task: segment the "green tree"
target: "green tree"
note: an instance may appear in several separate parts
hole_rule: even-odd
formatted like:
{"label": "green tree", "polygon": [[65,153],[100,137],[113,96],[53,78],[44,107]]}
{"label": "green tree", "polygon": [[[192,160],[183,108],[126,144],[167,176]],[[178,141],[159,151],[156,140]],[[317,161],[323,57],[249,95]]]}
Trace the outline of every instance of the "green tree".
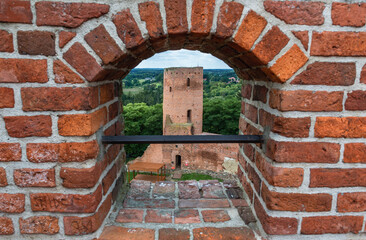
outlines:
{"label": "green tree", "polygon": [[[157,104],[149,107],[146,103],[134,103],[136,104],[128,103],[124,108],[125,131],[125,135],[162,135],[163,117],[162,104]],[[137,157],[142,155],[147,148],[148,144],[128,144],[125,146],[128,157]]]}
{"label": "green tree", "polygon": [[206,132],[221,134],[230,135],[234,135],[238,134],[238,122],[240,114],[240,110],[241,106],[240,100],[234,97],[227,98],[219,97],[209,99],[205,99],[203,105],[203,131]]}

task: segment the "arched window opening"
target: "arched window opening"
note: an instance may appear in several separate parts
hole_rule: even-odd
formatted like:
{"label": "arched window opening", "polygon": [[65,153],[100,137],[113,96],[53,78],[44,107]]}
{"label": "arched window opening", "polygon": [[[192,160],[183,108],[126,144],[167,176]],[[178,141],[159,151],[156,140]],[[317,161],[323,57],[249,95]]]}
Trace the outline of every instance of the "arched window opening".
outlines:
{"label": "arched window opening", "polygon": [[172,92],[172,87],[169,87],[169,92]]}
{"label": "arched window opening", "polygon": [[192,122],[191,119],[191,110],[188,110],[187,113],[187,123],[191,123]]}
{"label": "arched window opening", "polygon": [[187,78],[187,87],[191,86],[190,85],[190,78]]}
{"label": "arched window opening", "polygon": [[181,156],[180,155],[176,155],[176,159],[175,164],[175,166],[176,164],[175,169],[181,169]]}

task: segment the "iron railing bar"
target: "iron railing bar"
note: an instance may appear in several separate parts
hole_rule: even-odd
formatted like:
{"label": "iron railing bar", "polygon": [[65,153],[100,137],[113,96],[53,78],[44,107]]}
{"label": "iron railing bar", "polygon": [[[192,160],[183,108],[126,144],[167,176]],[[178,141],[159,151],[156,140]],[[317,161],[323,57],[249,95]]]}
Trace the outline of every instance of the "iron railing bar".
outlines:
{"label": "iron railing bar", "polygon": [[156,144],[189,143],[263,143],[263,135],[140,135],[136,136],[102,136],[102,143],[109,144]]}

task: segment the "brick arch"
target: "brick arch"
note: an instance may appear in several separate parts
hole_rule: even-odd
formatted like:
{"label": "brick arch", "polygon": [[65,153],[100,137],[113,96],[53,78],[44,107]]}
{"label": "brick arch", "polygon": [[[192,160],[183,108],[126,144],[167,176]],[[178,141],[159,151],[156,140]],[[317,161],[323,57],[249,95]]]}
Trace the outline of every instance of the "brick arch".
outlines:
{"label": "brick arch", "polygon": [[[0,136],[0,198],[5,200],[0,210],[5,216],[0,218],[1,234],[13,234],[20,238],[24,232],[56,234],[55,239],[63,238],[67,235],[97,234],[116,199],[119,187],[123,180],[125,154],[122,146],[100,144],[100,135],[120,135],[123,129],[120,80],[141,61],[163,51],[186,48],[212,54],[230,65],[244,81],[242,89],[242,107],[239,127],[242,134],[267,134],[267,143],[260,145],[251,144],[241,145],[238,175],[264,232],[270,235],[356,233],[364,231],[365,191],[359,187],[364,187],[366,122],[365,57],[365,43],[363,5],[338,2],[282,1],[246,1],[249,6],[233,1],[227,2],[208,0],[179,1],[175,0],[139,1],[120,1],[116,4],[101,0],[106,3],[57,2],[18,0],[3,0],[0,12],[1,29],[0,64]],[[32,227],[35,220],[55,227],[45,229]],[[29,216],[35,212],[43,212],[45,216]],[[257,13],[247,7],[256,5]],[[355,10],[361,14],[349,14]]]}
{"label": "brick arch", "polygon": [[[250,9],[241,20],[245,5],[235,2],[225,2],[220,6],[218,16],[214,21],[213,17],[215,8],[214,1],[194,1],[192,8],[191,23],[189,30],[185,2],[179,3],[172,1],[165,1],[167,32],[164,31],[162,16],[158,2],[144,2],[138,4],[139,17],[146,26],[146,30],[139,25],[129,9],[124,9],[113,15],[111,20],[116,28],[116,34],[124,44],[125,50],[121,49],[103,24],[100,25],[84,35],[84,39],[103,62],[99,65],[80,43],[74,43],[68,51],[64,53],[63,58],[90,82],[119,77],[123,77],[128,71],[124,72],[118,69],[130,70],[143,60],[163,51],[181,49],[197,50],[214,55],[232,67],[241,78],[251,80],[263,80],[283,83],[289,79],[307,62],[308,58],[298,45],[276,26],[270,26],[266,33],[262,33],[268,24],[266,19]],[[173,13],[181,15],[174,18]],[[261,41],[256,40],[263,34]],[[212,29],[215,21],[216,29]],[[276,57],[277,61],[272,62]]]}

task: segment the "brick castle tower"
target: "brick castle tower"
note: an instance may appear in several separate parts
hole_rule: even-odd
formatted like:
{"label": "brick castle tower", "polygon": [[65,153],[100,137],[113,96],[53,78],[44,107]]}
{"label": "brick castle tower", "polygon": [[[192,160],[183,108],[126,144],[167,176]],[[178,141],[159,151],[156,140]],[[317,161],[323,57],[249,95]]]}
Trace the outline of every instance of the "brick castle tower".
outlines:
{"label": "brick castle tower", "polygon": [[194,67],[192,68],[168,68],[164,70],[164,77],[163,108],[163,135],[196,135],[202,133],[203,98],[203,67]]}

